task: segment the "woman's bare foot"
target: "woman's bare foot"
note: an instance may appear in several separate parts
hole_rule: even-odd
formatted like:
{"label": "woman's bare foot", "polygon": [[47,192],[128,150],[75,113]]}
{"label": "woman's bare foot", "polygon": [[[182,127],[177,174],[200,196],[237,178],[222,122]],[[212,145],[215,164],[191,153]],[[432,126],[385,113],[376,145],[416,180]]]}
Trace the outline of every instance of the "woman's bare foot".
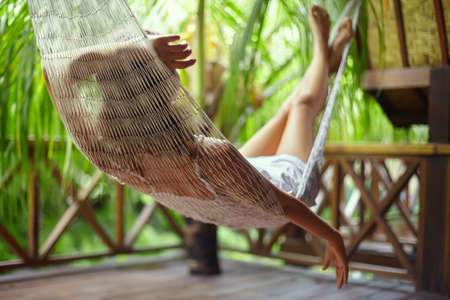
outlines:
{"label": "woman's bare foot", "polygon": [[315,118],[322,110],[325,104],[327,90],[317,87],[317,81],[327,83],[329,66],[330,50],[328,44],[330,29],[330,22],[328,12],[323,8],[316,5],[311,5],[309,13],[309,23],[311,28],[313,39],[313,58],[301,82],[280,109],[280,115],[284,116],[288,115],[293,107],[301,108],[310,117]]}
{"label": "woman's bare foot", "polygon": [[[310,8],[309,17],[309,23],[311,28],[313,39],[313,48],[314,52],[310,67],[308,67],[315,71],[309,71],[310,74],[318,72],[323,69],[329,69],[329,49],[328,44],[330,29],[330,20],[327,11],[323,8],[313,4]],[[307,96],[298,98],[298,101],[307,106],[314,117],[318,115],[325,105],[326,96],[324,97],[320,95],[316,95],[312,97]]]}
{"label": "woman's bare foot", "polygon": [[326,10],[321,7],[313,4],[310,8],[309,17],[309,22],[311,29],[313,37],[314,53],[313,60],[315,58],[328,60],[329,52],[328,46],[328,42],[330,30],[330,23],[329,16]]}
{"label": "woman's bare foot", "polygon": [[330,75],[334,73],[338,70],[344,48],[348,41],[353,37],[354,33],[352,27],[352,20],[347,17],[340,22],[337,35],[332,45],[329,50],[329,73]]}

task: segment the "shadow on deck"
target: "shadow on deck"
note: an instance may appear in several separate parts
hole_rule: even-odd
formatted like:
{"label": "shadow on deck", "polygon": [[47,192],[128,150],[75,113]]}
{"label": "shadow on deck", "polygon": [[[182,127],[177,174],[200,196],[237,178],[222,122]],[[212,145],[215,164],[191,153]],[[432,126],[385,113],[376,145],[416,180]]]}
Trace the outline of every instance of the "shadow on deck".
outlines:
{"label": "shadow on deck", "polygon": [[125,299],[129,300],[140,299],[278,299],[432,299],[447,299],[447,298],[424,293],[415,293],[412,284],[379,280],[364,281],[360,280],[349,280],[349,284],[340,291],[336,289],[334,277],[296,267],[277,267],[254,263],[247,263],[230,260],[222,260],[223,273],[219,276],[205,277],[189,275],[186,262],[181,259],[152,260],[131,263],[106,265],[101,267],[61,269],[15,273],[0,277],[0,299]]}

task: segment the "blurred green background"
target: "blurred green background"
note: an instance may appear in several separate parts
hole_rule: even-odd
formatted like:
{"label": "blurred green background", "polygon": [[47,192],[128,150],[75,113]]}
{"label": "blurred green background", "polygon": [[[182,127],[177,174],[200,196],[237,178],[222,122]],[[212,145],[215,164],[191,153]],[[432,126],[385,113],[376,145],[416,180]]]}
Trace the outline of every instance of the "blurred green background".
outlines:
{"label": "blurred green background", "polygon": [[[197,65],[180,73],[183,82],[225,135],[239,147],[271,118],[298,82],[309,63],[312,55],[311,35],[307,15],[311,2],[327,8],[334,26],[346,1],[258,0],[163,0],[127,0],[143,27],[159,33],[181,33],[183,38],[189,42],[198,61]],[[40,182],[40,194],[42,219],[40,240],[41,244],[67,206],[66,197],[52,176],[44,158],[51,160],[62,170],[64,182],[80,187],[87,183],[94,169],[72,144],[51,102],[41,73],[39,56],[25,0],[1,0],[0,11],[0,220],[26,249],[28,177],[30,156],[27,139],[33,138],[35,146],[33,155]],[[426,142],[428,130],[426,126],[415,126],[408,128],[394,128],[376,101],[359,88],[360,79],[365,70],[367,14],[373,2],[383,2],[383,0],[364,1],[359,30],[362,38],[362,46],[359,52],[354,42],[351,49],[346,70],[342,82],[328,140],[343,142],[417,143]],[[56,245],[54,252],[58,254],[107,250],[83,220],[78,219]],[[113,236],[115,217],[114,190],[111,179],[104,176],[92,195],[98,219],[109,234]],[[178,242],[163,214],[158,214],[139,236],[137,244],[151,246]],[[130,228],[143,205],[154,200],[130,189],[126,189],[126,230]],[[220,228],[221,243],[245,246],[246,240],[227,228]],[[0,239],[0,260],[13,259],[14,255]],[[6,187],[2,184],[9,171],[19,166],[19,170]],[[61,141],[62,145],[56,148],[54,141]],[[182,218],[174,214],[178,222],[183,223]],[[43,141],[47,141],[49,146],[45,149]]]}

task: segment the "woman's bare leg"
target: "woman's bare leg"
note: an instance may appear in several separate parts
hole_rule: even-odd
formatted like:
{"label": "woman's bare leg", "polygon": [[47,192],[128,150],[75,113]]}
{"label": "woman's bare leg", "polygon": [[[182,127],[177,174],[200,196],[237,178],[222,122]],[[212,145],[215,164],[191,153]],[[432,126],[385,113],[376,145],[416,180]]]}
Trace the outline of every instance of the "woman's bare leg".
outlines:
{"label": "woman's bare leg", "polygon": [[288,118],[279,146],[277,150],[277,154],[291,154],[300,158],[304,161],[307,161],[313,144],[314,136],[314,128],[315,118],[323,108],[328,91],[329,57],[328,41],[330,24],[327,12],[322,8],[318,6],[311,6],[309,20],[313,34],[313,46],[314,54],[313,59],[304,76],[301,82],[301,88],[297,88],[295,92],[295,99],[291,104],[290,112]]}
{"label": "woman's bare leg", "polygon": [[269,155],[274,155],[277,151],[279,145],[288,119],[289,111],[284,105],[277,114],[272,118],[247,141],[239,150],[243,156],[248,157],[253,157]]}
{"label": "woman's bare leg", "polygon": [[[310,14],[310,22],[314,39],[314,58],[301,83],[301,89],[297,88],[295,97],[291,104],[289,116],[276,154],[292,154],[307,162],[314,140],[314,127],[315,119],[324,106],[328,90],[328,75],[331,71],[329,54],[327,45],[329,33],[329,20],[327,12],[320,7],[312,6]],[[331,262],[336,267],[336,283],[338,288],[347,283],[348,271],[348,263],[344,243],[339,233],[313,212],[303,203],[296,198],[284,195],[279,195],[278,199],[290,221],[298,226],[327,241],[326,255],[324,261],[325,270]]]}
{"label": "woman's bare leg", "polygon": [[[240,152],[247,157],[253,157],[267,155],[275,155],[279,148],[283,134],[285,130],[290,111],[293,103],[301,101],[302,93],[300,92],[305,81],[308,82],[308,79],[304,78],[315,72],[307,71],[304,77],[298,86],[291,94],[275,116],[252,136],[240,149]],[[341,58],[343,49],[345,45],[350,39],[352,36],[351,21],[348,17],[341,22],[339,26],[339,32],[332,46],[328,49],[329,63],[329,76],[335,73],[339,65]],[[309,67],[312,68],[316,66],[314,65]],[[300,132],[302,130],[300,125]]]}

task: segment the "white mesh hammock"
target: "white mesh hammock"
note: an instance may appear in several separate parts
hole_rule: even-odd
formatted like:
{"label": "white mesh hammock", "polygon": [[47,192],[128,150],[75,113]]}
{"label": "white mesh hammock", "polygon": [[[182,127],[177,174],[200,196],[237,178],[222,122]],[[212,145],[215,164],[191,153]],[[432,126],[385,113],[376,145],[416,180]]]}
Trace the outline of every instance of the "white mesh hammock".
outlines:
{"label": "white mesh hammock", "polygon": [[[155,200],[184,215],[209,223],[242,228],[278,226],[288,221],[282,208],[277,199],[277,188],[256,170],[248,162],[220,132],[180,83],[178,75],[170,70],[158,57],[149,40],[124,0],[28,0],[30,13],[42,59],[42,67],[50,95],[57,111],[77,147],[99,169],[123,183],[152,196]],[[331,115],[348,51],[347,44],[311,154],[306,166],[297,198],[307,203],[313,202],[318,186],[318,174]],[[356,21],[361,0],[353,0],[353,4],[347,6],[345,15],[351,11]]]}

